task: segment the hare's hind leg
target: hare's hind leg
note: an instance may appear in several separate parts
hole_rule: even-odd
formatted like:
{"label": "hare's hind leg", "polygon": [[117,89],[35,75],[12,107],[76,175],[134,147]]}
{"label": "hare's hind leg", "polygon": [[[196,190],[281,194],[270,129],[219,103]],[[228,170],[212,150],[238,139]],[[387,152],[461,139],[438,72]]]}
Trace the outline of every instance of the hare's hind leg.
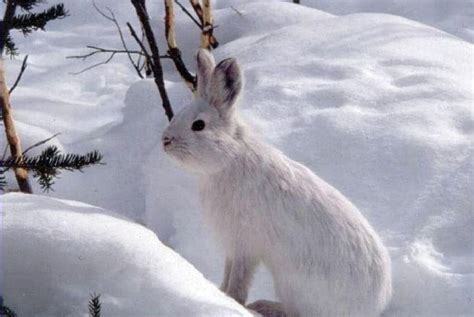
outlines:
{"label": "hare's hind leg", "polygon": [[246,306],[247,308],[256,312],[260,314],[261,316],[266,317],[288,317],[288,316],[285,312],[281,303],[265,300],[259,300]]}
{"label": "hare's hind leg", "polygon": [[249,288],[256,268],[258,264],[258,262],[255,258],[251,257],[243,256],[238,256],[226,261],[226,264],[224,280],[221,287],[225,287],[225,289],[221,288],[226,294],[234,299],[241,304],[244,304],[247,298]]}

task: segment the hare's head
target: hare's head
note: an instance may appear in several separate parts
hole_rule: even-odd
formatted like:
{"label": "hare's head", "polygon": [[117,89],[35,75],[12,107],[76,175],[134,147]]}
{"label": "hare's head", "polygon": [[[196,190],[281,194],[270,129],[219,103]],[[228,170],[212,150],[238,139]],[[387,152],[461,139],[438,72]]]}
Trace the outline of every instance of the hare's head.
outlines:
{"label": "hare's head", "polygon": [[189,105],[183,108],[172,120],[163,134],[162,139],[164,150],[182,166],[195,172],[210,173],[218,171],[231,162],[240,151],[243,135],[243,129],[236,115],[236,103],[242,89],[242,76],[238,65],[235,59],[229,58],[222,61],[216,66],[213,57],[207,50],[201,49],[197,55],[197,98]]}

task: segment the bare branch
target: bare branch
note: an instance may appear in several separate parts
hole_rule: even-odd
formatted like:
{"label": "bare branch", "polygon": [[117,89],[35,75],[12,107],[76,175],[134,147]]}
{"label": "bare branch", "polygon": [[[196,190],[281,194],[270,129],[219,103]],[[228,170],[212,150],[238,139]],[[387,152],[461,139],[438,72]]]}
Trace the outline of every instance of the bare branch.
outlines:
{"label": "bare branch", "polygon": [[178,0],[174,0],[177,5],[183,10],[185,14],[189,16],[194,23],[201,29],[202,29],[202,24],[188,11],[185,6],[181,4]]}
{"label": "bare branch", "polygon": [[38,142],[29,147],[25,150],[23,151],[22,155],[24,155],[29,151],[32,149],[37,147],[48,142],[54,138],[61,134],[62,133],[57,133],[52,136],[48,138]]}
{"label": "bare branch", "polygon": [[70,74],[77,75],[78,75],[90,70],[99,66],[102,65],[109,63],[112,60],[116,53],[114,51],[106,60],[101,62],[97,63],[85,68],[78,72],[73,72]]}
{"label": "bare branch", "polygon": [[[174,115],[167,93],[164,82],[162,65],[161,67],[159,50],[153,31],[151,27],[149,18],[148,13],[146,9],[145,0],[131,0],[141,24],[150,49],[151,55],[151,60],[152,69],[154,77],[154,80],[160,94],[162,101],[162,105],[165,111],[167,117],[170,122]],[[132,31],[133,29],[129,23],[127,24]],[[135,39],[138,40],[138,37],[135,32]]]}
{"label": "bare branch", "polygon": [[238,15],[243,16],[243,13],[238,10],[233,6],[231,6],[231,9],[237,13]]}
{"label": "bare branch", "polygon": [[82,55],[78,55],[68,56],[65,58],[70,59],[82,59],[84,60],[96,54],[105,53],[126,54],[132,54],[145,55],[140,51],[133,51],[123,50],[111,49],[103,48],[95,46],[85,46],[88,48],[93,50],[92,52]]}
{"label": "bare branch", "polygon": [[143,41],[138,38],[138,36],[132,25],[128,22],[127,21],[127,25],[129,29],[132,36],[140,47],[145,57],[150,61],[151,61],[151,59],[150,55],[147,50],[144,44],[143,45]]}
{"label": "bare branch", "polygon": [[[92,3],[97,12],[103,16],[105,18],[110,21],[114,23],[116,27],[123,47],[125,52],[129,52],[130,51],[127,46],[120,26],[113,12],[110,8],[106,7],[110,15],[105,14],[104,12],[99,9],[94,0],[92,2]],[[130,62],[140,78],[144,78],[140,71],[138,64],[133,59],[130,53],[127,53],[128,58]]]}
{"label": "bare branch", "polygon": [[10,89],[9,90],[9,94],[11,95],[14,90],[17,86],[21,79],[23,74],[26,69],[27,65],[28,56],[27,54],[23,60],[22,65],[20,71],[20,72],[17,77],[14,83]]}

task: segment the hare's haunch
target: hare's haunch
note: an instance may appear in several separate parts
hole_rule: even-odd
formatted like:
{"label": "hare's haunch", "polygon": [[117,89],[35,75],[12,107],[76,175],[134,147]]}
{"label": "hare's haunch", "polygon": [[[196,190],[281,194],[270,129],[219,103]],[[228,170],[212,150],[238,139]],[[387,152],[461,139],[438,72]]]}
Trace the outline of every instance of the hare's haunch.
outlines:
{"label": "hare's haunch", "polygon": [[245,303],[252,276],[258,264],[263,263],[272,273],[276,293],[287,316],[329,317],[340,316],[378,316],[391,298],[391,269],[389,255],[378,236],[356,207],[337,190],[328,184],[303,165],[292,160],[276,149],[258,140],[238,118],[237,101],[243,86],[241,72],[235,59],[225,59],[216,66],[212,55],[203,49],[197,53],[198,75],[198,98],[176,115],[163,135],[164,150],[183,167],[197,173],[200,180],[200,195],[206,218],[226,252],[225,274],[221,289],[240,303]]}

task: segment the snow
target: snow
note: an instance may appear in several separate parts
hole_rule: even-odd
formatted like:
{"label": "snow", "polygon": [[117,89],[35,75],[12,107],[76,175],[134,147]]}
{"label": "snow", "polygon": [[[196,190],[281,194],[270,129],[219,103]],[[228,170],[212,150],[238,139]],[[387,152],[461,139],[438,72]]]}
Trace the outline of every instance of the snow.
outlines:
{"label": "snow", "polygon": [[91,293],[101,294],[103,316],[150,316],[150,314],[164,316],[251,316],[244,308],[222,293],[179,255],[162,244],[151,231],[116,214],[84,203],[23,194],[8,194],[1,197],[2,214],[3,268],[4,279],[3,283],[4,301],[20,316],[87,316],[87,305]]}
{"label": "snow", "polygon": [[[304,1],[300,6],[282,1],[218,0],[215,4],[216,37],[222,45],[214,52],[217,60],[231,56],[236,57],[245,71],[246,87],[241,107],[244,117],[264,138],[294,159],[303,163],[340,190],[356,204],[380,234],[390,251],[393,264],[394,298],[385,316],[457,316],[473,314],[474,279],[473,136],[473,7],[471,1],[405,0]],[[14,92],[12,101],[21,137],[25,147],[56,133],[62,133],[53,141],[67,151],[83,152],[98,148],[104,154],[107,165],[88,169],[85,174],[64,173],[50,196],[78,200],[111,210],[145,225],[158,235],[162,242],[180,254],[208,279],[218,285],[223,271],[223,251],[218,248],[202,219],[194,178],[173,165],[161,150],[159,138],[167,123],[154,84],[151,80],[139,80],[125,57],[118,57],[110,63],[80,75],[71,74],[102,59],[84,62],[63,58],[85,52],[85,45],[121,47],[114,26],[95,12],[90,1],[66,1],[72,17],[51,25],[48,32],[33,34],[29,43],[16,36],[20,52],[30,54],[30,63],[21,84]],[[99,226],[109,222],[142,232],[158,249],[171,254],[150,232],[95,207],[86,207],[97,217],[104,213],[103,219],[88,219],[93,214],[76,211],[69,203],[45,200],[47,207],[25,206],[23,196],[10,195],[2,197],[4,213],[13,210],[54,209],[65,220],[78,218],[78,228],[69,225],[70,231],[86,229],[85,222]],[[199,43],[198,30],[177,7],[177,39],[186,63],[193,70],[193,55]],[[168,61],[164,61],[166,83],[173,107],[177,110],[191,100],[192,96]],[[77,309],[84,309],[89,292],[98,291],[77,281],[78,293],[61,292],[48,276],[40,276],[47,285],[54,286],[57,298],[70,295]],[[271,279],[264,269],[257,274],[251,293],[251,299],[274,298]],[[112,245],[133,244],[139,258],[142,250],[133,236],[123,237],[116,232],[107,239],[88,240],[107,244],[93,249],[104,253]],[[136,25],[135,14],[127,2],[100,1],[100,7],[112,7],[120,22],[130,21]],[[149,2],[161,49],[165,47],[162,34],[162,2]],[[9,82],[13,81],[22,61],[18,59],[7,62]],[[98,279],[100,270],[111,271],[105,260],[91,266]],[[146,293],[135,289],[122,298],[138,299]],[[46,310],[55,308],[38,299],[36,303]],[[211,289],[207,282],[197,278],[196,283]],[[32,266],[28,275],[32,279],[38,271]],[[75,264],[69,272],[85,269]],[[69,269],[51,263],[60,272]],[[52,248],[55,238],[44,245]],[[21,248],[23,239],[14,240]],[[150,273],[157,281],[163,277]]]}

